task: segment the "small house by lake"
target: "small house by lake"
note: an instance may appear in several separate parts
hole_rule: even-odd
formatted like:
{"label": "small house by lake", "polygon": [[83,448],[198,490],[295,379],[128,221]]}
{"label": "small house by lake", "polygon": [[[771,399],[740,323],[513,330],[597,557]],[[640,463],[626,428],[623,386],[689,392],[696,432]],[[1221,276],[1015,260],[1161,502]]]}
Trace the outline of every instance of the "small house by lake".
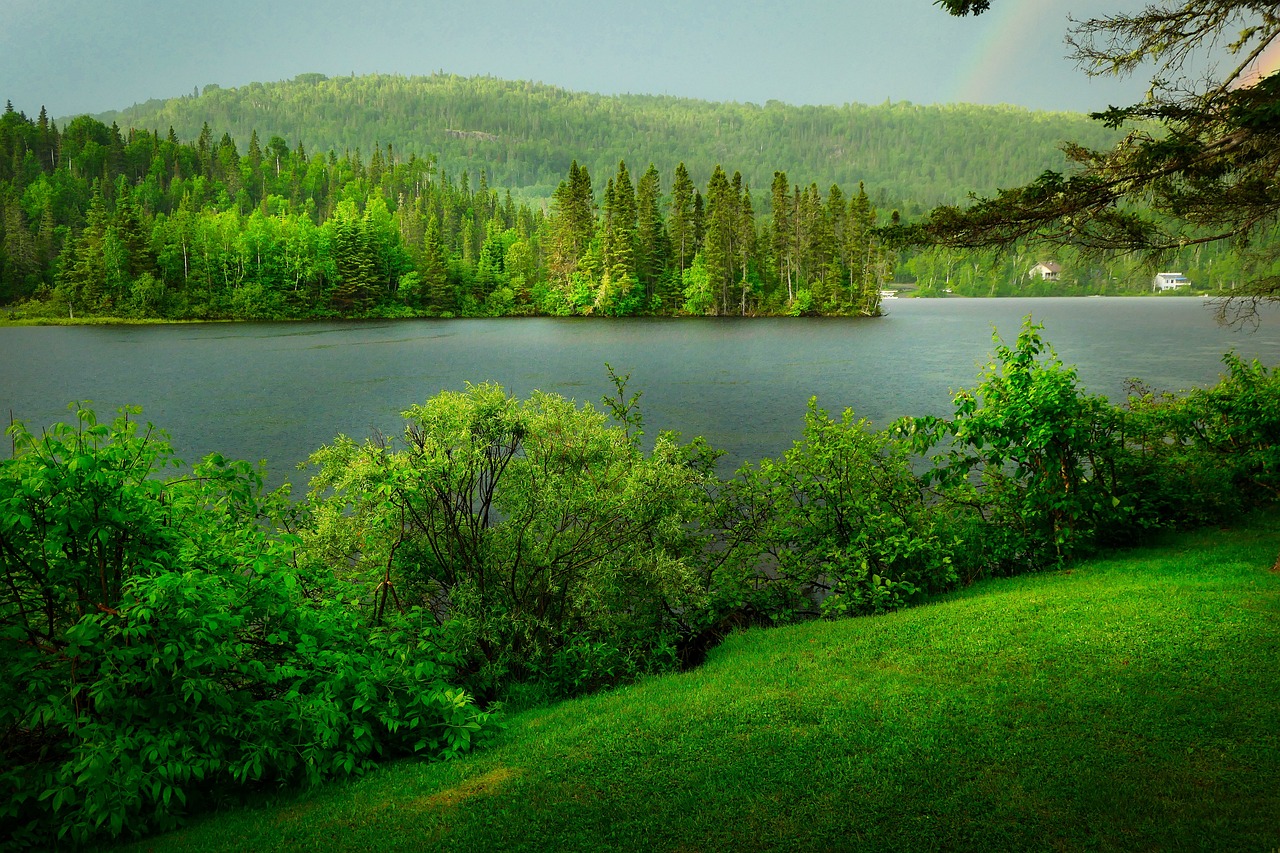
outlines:
{"label": "small house by lake", "polygon": [[1191,284],[1190,280],[1184,275],[1178,272],[1163,272],[1155,275],[1153,282],[1153,292],[1160,292],[1175,291],[1181,288],[1189,288]]}
{"label": "small house by lake", "polygon": [[1046,281],[1058,281],[1062,270],[1061,265],[1053,261],[1043,261],[1037,263],[1029,272],[1029,277],[1034,278],[1039,278]]}

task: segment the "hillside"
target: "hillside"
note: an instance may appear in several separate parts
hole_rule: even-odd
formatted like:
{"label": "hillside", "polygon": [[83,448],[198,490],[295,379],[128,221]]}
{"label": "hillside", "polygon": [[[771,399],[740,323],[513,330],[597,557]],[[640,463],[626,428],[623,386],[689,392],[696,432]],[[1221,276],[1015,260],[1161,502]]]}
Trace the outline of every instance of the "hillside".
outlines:
{"label": "hillside", "polygon": [[649,95],[604,96],[574,92],[542,84],[437,74],[429,77],[374,76],[330,78],[306,73],[290,81],[225,88],[209,85],[198,95],[149,102],[98,116],[103,122],[164,132],[171,125],[181,139],[197,138],[204,123],[229,132],[243,146],[255,129],[264,142],[275,134],[313,150],[371,150],[390,144],[399,152],[433,155],[450,174],[485,169],[489,183],[528,197],[548,198],[575,158],[603,180],[624,159],[639,173],[651,161],[666,175],[683,160],[697,185],[704,184],[717,164],[743,171],[743,177],[763,197],[775,170],[787,171],[794,183],[854,187],[863,180],[879,207],[899,206],[908,212],[1027,181],[1062,160],[1057,148],[1067,138],[1098,147],[1110,145],[1116,135],[1081,114],[1034,112],[1015,107],[921,106],[905,103],[814,107],[781,104],[719,103]]}
{"label": "hillside", "polygon": [[139,850],[983,850],[1268,850],[1280,844],[1280,710],[1276,652],[1280,639],[1280,576],[1269,570],[1280,542],[1273,514],[1236,529],[1178,536],[1157,547],[1084,562],[1064,571],[986,582],[932,604],[879,617],[748,632],[731,638],[695,671],[515,716],[498,746],[444,765],[401,762],[359,781],[224,814],[132,847]]}

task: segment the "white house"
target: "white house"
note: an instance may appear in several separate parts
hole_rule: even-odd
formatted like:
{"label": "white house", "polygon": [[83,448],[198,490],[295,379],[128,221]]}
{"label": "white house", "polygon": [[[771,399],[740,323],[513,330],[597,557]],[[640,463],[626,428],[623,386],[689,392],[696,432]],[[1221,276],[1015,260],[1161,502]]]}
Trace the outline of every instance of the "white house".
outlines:
{"label": "white house", "polygon": [[1046,262],[1038,262],[1028,273],[1028,277],[1037,277],[1043,280],[1052,281],[1058,281],[1062,268],[1058,263],[1051,261]]}
{"label": "white house", "polygon": [[1180,288],[1189,288],[1191,284],[1190,280],[1184,275],[1178,272],[1163,272],[1156,274],[1153,280],[1153,292],[1159,292],[1174,291]]}

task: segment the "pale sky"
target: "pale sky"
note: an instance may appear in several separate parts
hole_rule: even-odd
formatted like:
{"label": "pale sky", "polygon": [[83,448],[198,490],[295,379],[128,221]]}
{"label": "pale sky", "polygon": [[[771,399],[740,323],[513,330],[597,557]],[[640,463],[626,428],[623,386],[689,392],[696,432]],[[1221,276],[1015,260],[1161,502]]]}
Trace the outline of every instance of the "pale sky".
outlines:
{"label": "pale sky", "polygon": [[1087,16],[1143,5],[1131,0],[995,0],[992,11],[977,18],[953,19],[926,0],[793,0],[765,3],[742,0],[557,0],[553,2],[502,2],[498,0],[306,0],[0,0],[0,96],[33,117],[43,103],[52,117],[123,108],[148,99],[180,96],[211,82],[226,87],[291,78],[302,72],[430,74],[436,71],[536,81],[586,92],[659,94],[760,103],[773,99],[795,104],[880,103],[884,102],[1013,104],[1036,109],[1087,111],[1139,101],[1146,80],[1090,80],[1064,57],[1068,13]]}

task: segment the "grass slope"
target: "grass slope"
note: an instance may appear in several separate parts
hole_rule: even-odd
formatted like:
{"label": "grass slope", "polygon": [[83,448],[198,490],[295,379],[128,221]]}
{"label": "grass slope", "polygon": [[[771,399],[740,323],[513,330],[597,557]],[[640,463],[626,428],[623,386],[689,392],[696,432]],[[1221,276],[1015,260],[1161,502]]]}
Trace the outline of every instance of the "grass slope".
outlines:
{"label": "grass slope", "polygon": [[1235,530],[1195,533],[1053,573],[989,582],[916,609],[880,617],[743,633],[720,646],[699,670],[515,716],[499,745],[448,765],[400,762],[361,780],[211,817],[185,830],[136,845],[147,850],[895,850],[1272,850],[1280,843],[1280,577],[1270,568],[1280,548],[1279,517],[1256,518]]}

